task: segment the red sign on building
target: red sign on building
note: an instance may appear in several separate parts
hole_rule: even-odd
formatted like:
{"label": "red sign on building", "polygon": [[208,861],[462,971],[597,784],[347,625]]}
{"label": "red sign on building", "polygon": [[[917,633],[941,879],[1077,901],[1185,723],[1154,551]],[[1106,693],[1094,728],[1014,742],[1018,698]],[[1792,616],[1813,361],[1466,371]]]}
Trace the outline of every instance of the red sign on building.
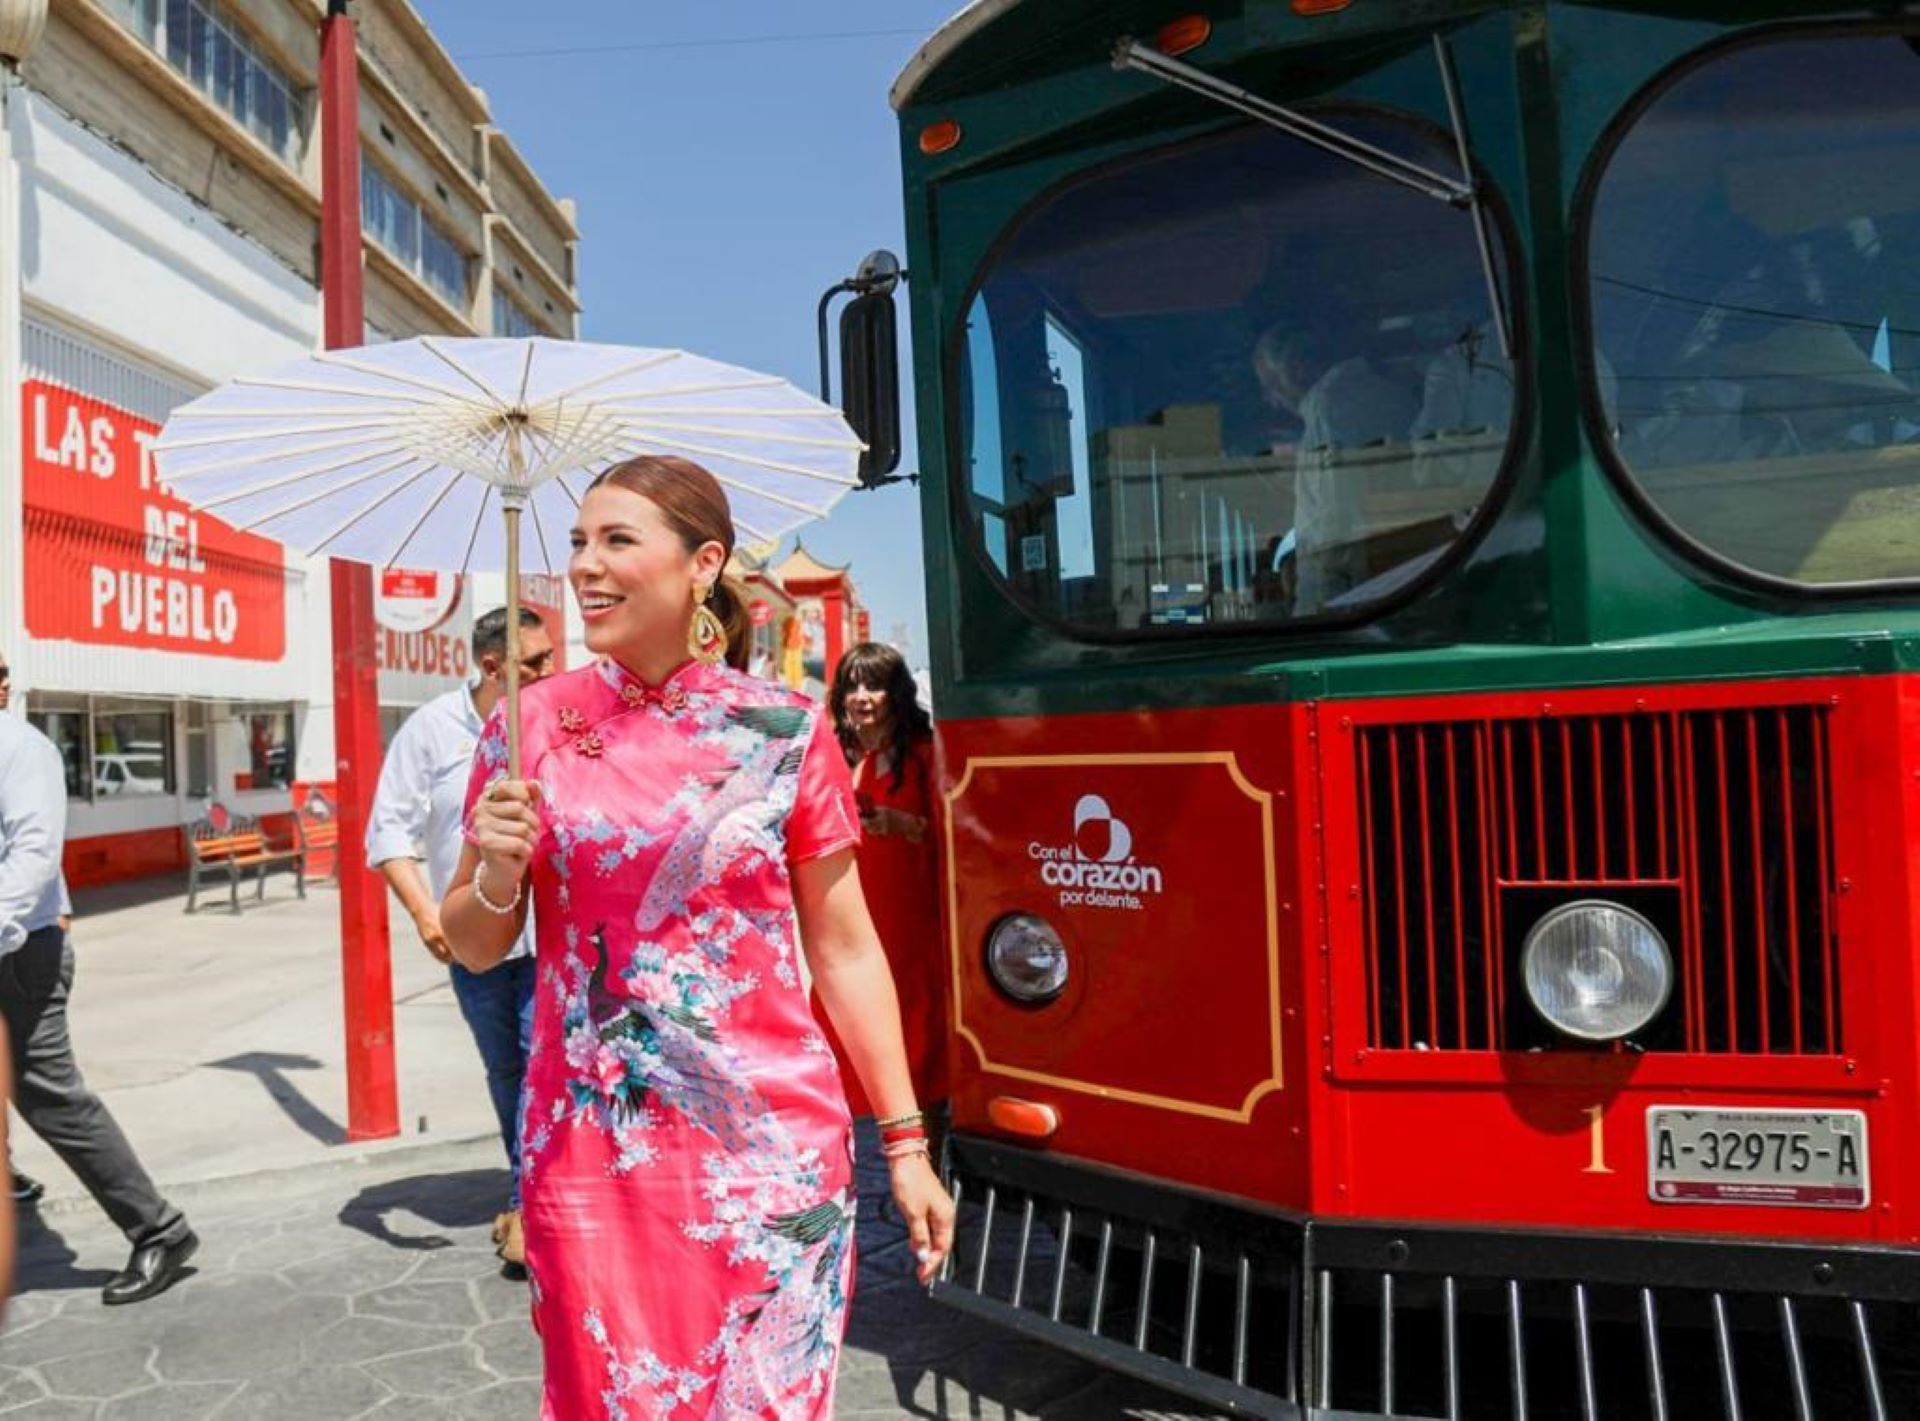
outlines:
{"label": "red sign on building", "polygon": [[116,407],[38,380],[22,383],[26,626],[34,638],[182,652],[268,662],[281,660],[286,646],[285,561],[281,544],[234,529],[173,496],[158,482],[150,449],[160,427]]}
{"label": "red sign on building", "polygon": [[431,571],[392,567],[381,569],[379,591],[381,596],[389,598],[419,600],[433,600],[440,596],[441,575]]}
{"label": "red sign on building", "polygon": [[565,653],[566,637],[564,608],[567,589],[566,579],[562,576],[526,574],[521,577],[521,601],[539,616],[554,648],[553,672],[565,670]]}

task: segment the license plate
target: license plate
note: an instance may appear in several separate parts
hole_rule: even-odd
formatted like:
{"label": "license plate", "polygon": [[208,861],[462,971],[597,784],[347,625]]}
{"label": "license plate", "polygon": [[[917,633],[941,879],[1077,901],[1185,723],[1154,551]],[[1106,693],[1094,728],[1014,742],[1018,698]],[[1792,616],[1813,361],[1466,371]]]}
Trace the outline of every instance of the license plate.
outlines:
{"label": "license plate", "polygon": [[1869,1201],[1867,1126],[1863,1112],[1654,1106],[1647,1108],[1649,1196],[1654,1202],[1739,1204],[1854,1209],[1866,1208]]}

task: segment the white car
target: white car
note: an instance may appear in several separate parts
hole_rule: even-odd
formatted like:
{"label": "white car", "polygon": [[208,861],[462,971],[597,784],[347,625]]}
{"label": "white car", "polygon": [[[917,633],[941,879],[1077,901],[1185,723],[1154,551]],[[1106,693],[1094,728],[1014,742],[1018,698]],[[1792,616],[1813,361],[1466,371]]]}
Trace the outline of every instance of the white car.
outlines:
{"label": "white car", "polygon": [[169,792],[166,782],[164,758],[158,754],[106,753],[94,757],[94,784],[96,794],[103,796],[164,794]]}

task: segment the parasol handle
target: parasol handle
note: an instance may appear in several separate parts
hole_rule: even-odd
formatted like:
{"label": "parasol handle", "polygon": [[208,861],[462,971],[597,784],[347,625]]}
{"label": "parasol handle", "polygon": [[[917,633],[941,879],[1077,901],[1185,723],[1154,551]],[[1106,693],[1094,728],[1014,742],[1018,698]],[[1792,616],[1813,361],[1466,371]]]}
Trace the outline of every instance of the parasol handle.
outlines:
{"label": "parasol handle", "polygon": [[518,781],[521,776],[521,718],[518,697],[520,681],[520,593],[519,544],[521,508],[516,500],[504,500],[506,544],[507,615],[506,638],[506,697],[508,744],[508,778]]}

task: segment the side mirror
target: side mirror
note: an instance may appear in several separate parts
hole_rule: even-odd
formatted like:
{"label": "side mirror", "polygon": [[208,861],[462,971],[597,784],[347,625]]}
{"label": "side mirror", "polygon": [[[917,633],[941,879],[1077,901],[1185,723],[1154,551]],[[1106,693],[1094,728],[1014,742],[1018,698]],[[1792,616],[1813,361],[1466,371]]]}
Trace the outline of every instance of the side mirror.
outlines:
{"label": "side mirror", "polygon": [[860,460],[858,473],[861,487],[877,487],[898,467],[901,449],[899,378],[896,315],[891,286],[855,297],[841,312],[840,330],[842,410],[849,424],[868,445]]}

